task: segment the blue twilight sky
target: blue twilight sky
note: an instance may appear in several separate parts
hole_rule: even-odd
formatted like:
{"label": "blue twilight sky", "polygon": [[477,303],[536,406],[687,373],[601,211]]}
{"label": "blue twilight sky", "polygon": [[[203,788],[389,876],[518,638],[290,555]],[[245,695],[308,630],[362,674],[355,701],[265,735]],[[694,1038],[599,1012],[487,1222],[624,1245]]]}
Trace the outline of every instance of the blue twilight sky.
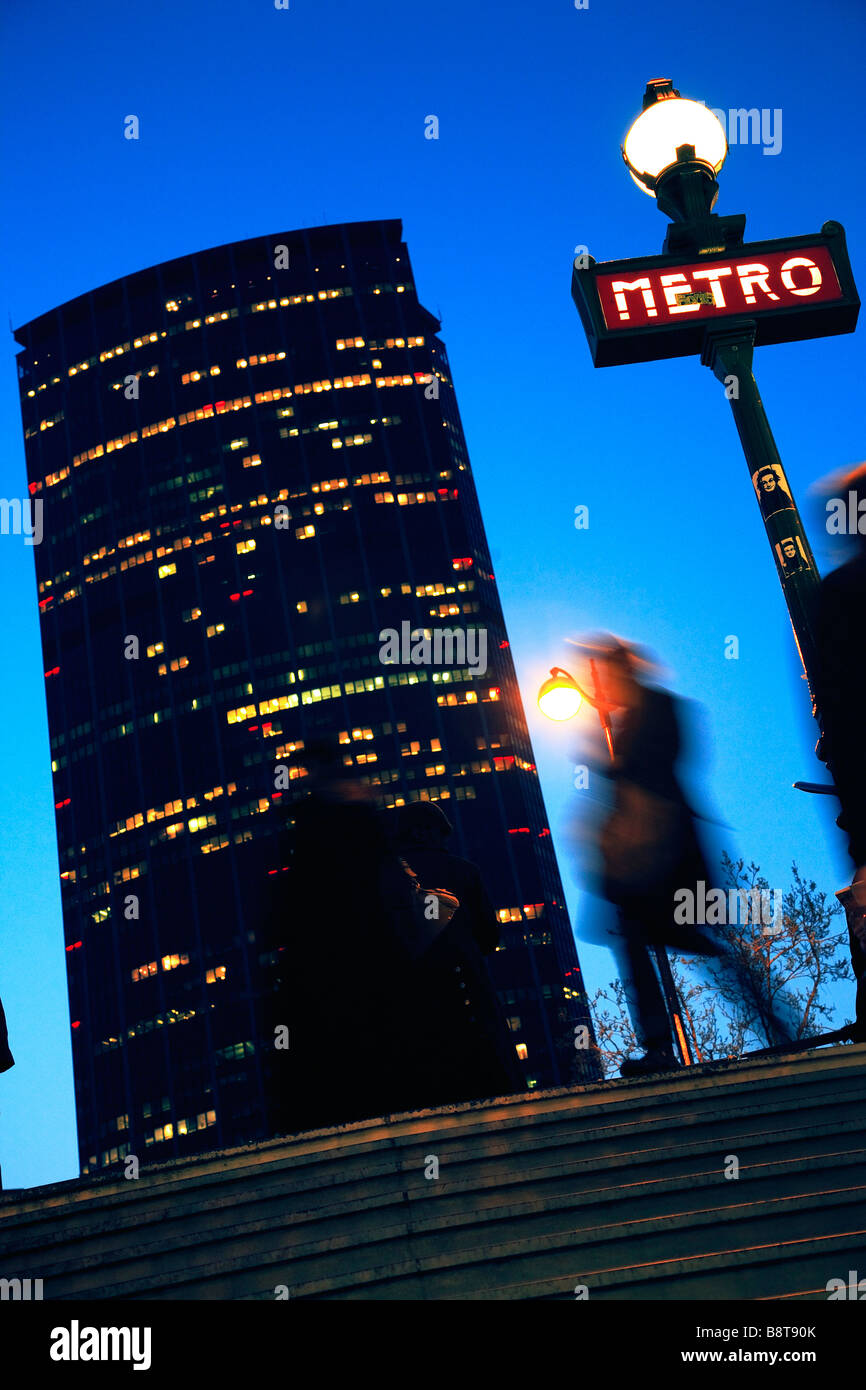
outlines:
{"label": "blue twilight sky", "polygon": [[[736,848],[759,861],[773,886],[785,886],[792,857],[828,891],[844,883],[848,862],[826,806],[790,789],[795,778],[821,779],[783,600],[723,390],[696,358],[594,371],[570,294],[571,258],[581,243],[600,261],[660,251],[666,221],[626,175],[618,147],[650,77],[671,76],[684,95],[721,107],[781,111],[782,150],[770,156],[758,145],[732,146],[716,211],[748,213],[747,240],[816,231],[830,217],[845,224],[854,271],[866,278],[866,222],[861,173],[850,160],[861,133],[865,13],[859,0],[758,0],[738,8],[670,0],[662,7],[633,0],[543,0],[407,5],[404,0],[292,0],[285,11],[266,0],[35,5],[7,0],[3,22],[4,286],[0,310],[15,325],[113,278],[203,247],[287,228],[369,218],[402,217],[422,302],[440,315],[554,834],[572,793],[571,733],[539,722],[533,694],[567,634],[604,627],[647,643],[665,660],[675,688],[704,702],[715,745],[709,790]],[[25,1186],[75,1176],[74,1108],[49,754],[32,553],[18,536],[0,537],[5,675],[0,703],[2,933],[0,983],[18,1066],[0,1078],[0,1156],[5,1186]],[[805,497],[813,479],[865,456],[859,419],[864,361],[859,338],[849,336],[760,349],[755,372],[821,567],[828,566],[827,540]],[[23,496],[25,473],[11,333],[0,370],[0,496]],[[580,949],[590,993],[614,973],[605,950]],[[141,140],[123,139],[123,117],[140,116]],[[590,529],[574,530],[574,508],[589,505]],[[739,636],[740,660],[724,660],[724,638]],[[440,118],[439,141],[423,138],[428,114]],[[561,864],[573,909],[578,897],[566,862]]]}

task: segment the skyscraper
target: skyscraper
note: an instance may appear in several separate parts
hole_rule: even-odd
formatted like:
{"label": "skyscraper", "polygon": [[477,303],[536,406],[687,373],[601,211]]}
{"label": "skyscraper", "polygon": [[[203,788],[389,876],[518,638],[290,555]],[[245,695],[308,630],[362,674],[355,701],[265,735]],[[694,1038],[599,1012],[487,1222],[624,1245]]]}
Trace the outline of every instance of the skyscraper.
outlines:
{"label": "skyscraper", "polygon": [[[438,320],[419,304],[399,220],[332,226],[253,239],[187,256],[118,280],[43,315],[16,331],[29,486],[44,536],[35,551],[55,792],[81,1166],[85,1173],[133,1152],[163,1158],[266,1136],[266,1050],[257,1029],[263,945],[258,933],[259,890],[279,864],[277,812],[303,787],[305,742],[330,738],[385,811],[420,797],[441,800],[455,826],[454,848],[480,865],[504,929],[491,969],[530,1086],[573,1080],[573,1058],[594,1078],[591,1054],[573,1050],[573,1028],[589,1018]],[[435,664],[417,664],[402,650],[383,660],[382,633],[422,630],[476,638]]]}

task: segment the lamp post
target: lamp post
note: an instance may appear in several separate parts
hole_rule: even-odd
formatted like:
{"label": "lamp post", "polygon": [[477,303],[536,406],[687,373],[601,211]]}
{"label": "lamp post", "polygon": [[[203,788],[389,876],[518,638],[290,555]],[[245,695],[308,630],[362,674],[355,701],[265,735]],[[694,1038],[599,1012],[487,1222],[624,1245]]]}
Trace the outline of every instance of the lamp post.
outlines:
{"label": "lamp post", "polygon": [[[613,264],[617,270],[631,270],[634,278],[600,275],[607,267],[575,264],[572,290],[590,339],[596,366],[697,352],[725,387],[764,522],[814,706],[815,645],[810,609],[820,576],[759,393],[752,367],[754,345],[854,330],[859,306],[840,225],[830,222],[815,236],[744,245],[745,214],[720,217],[712,211],[718,196],[717,176],[729,151],[724,129],[714,114],[702,104],[682,98],[668,78],[648,82],[641,111],[625,137],[621,153],[633,180],[671,220],[660,257]],[[637,292],[644,298],[639,313],[633,310]]]}
{"label": "lamp post", "polygon": [[576,714],[584,701],[592,705],[598,712],[610,759],[615,758],[609,707],[604,703],[595,660],[590,659],[590,668],[594,691],[594,695],[589,695],[569,673],[560,667],[552,667],[549,679],[542,685],[538,695],[538,705],[544,715],[556,722],[568,720]]}
{"label": "lamp post", "polygon": [[[745,214],[719,216],[713,212],[718,195],[717,177],[729,152],[724,128],[712,112],[701,104],[682,98],[668,78],[648,82],[641,112],[627,133],[621,152],[631,177],[670,220],[661,255],[599,263],[583,251],[573,263],[572,294],[584,327],[595,368],[697,354],[725,387],[773,554],[816,716],[814,681],[816,667],[812,609],[820,577],[763,406],[752,368],[754,346],[854,332],[860,307],[841,224],[828,220],[817,233],[744,244]],[[659,969],[670,974],[666,956]]]}
{"label": "lamp post", "polygon": [[[546,717],[556,722],[563,722],[574,717],[585,702],[596,709],[610,759],[615,762],[615,753],[610,708],[606,701],[594,657],[589,660],[593,692],[591,696],[568,671],[560,667],[552,668],[549,677],[540,688],[537,699],[538,707]],[[683,1065],[690,1066],[693,1061],[682,1017],[682,1010],[665,946],[657,945],[649,947],[656,962],[662,992],[673,1027],[673,1033]]]}
{"label": "lamp post", "polygon": [[728,147],[724,130],[714,113],[698,102],[682,98],[669,79],[658,79],[648,82],[641,113],[632,124],[620,150],[632,179],[643,192],[656,198],[657,204],[672,220],[664,246],[664,252],[702,250],[742,242],[746,218],[741,214],[722,218],[712,213],[719,191],[716,179],[727,157]]}

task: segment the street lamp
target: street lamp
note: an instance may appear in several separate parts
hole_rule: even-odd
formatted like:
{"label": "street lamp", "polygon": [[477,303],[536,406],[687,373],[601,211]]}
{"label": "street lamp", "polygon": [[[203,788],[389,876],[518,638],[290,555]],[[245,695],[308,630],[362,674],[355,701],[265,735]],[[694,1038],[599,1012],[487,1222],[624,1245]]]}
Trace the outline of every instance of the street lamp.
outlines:
{"label": "street lamp", "polygon": [[571,674],[559,667],[551,668],[550,676],[540,689],[537,699],[538,707],[545,716],[556,722],[563,722],[575,716],[584,701],[597,710],[610,758],[614,760],[614,753],[610,709],[604,696],[595,659],[591,658],[589,663],[593,689],[592,694],[583,689]]}
{"label": "street lamp", "polygon": [[538,693],[537,702],[540,710],[548,718],[554,721],[565,721],[573,717],[579,710],[585,698],[585,694],[575,680],[563,668],[555,667],[551,669],[550,678],[544,682]]}
{"label": "street lamp", "polygon": [[720,217],[712,213],[719,191],[716,179],[729,152],[725,130],[715,114],[701,103],[681,97],[670,79],[655,79],[648,82],[640,115],[633,122],[620,149],[631,177],[641,191],[656,198],[659,209],[672,219],[663,251],[722,249],[728,244],[742,243],[746,215]]}
{"label": "street lamp", "polygon": [[[815,712],[813,606],[820,576],[764,410],[752,367],[754,347],[855,331],[860,305],[841,224],[825,221],[820,232],[744,243],[746,214],[719,216],[712,211],[718,195],[717,177],[728,151],[723,125],[707,107],[682,98],[668,78],[648,82],[641,111],[627,133],[621,152],[631,177],[670,220],[661,254],[599,263],[582,248],[572,267],[572,295],[584,327],[595,368],[697,355],[725,387],[782,587]],[[667,956],[659,949],[659,968],[675,999]],[[678,433],[685,436],[692,423],[673,429],[673,455]]]}
{"label": "street lamp", "polygon": [[[717,175],[729,151],[725,131],[716,116],[702,104],[682,98],[669,78],[648,81],[641,112],[627,133],[621,152],[632,179],[642,191],[656,198],[658,208],[671,219],[662,251],[670,263],[659,269],[668,314],[696,324],[709,316],[695,343],[703,361],[725,387],[762,514],[810,691],[815,663],[812,606],[820,576],[760,396],[752,368],[754,346],[765,329],[755,310],[772,312],[783,303],[780,293],[770,287],[767,243],[758,244],[744,266],[735,268],[712,259],[744,245],[745,214],[720,217],[712,212],[718,195]],[[783,262],[794,298],[816,294],[818,285],[800,286],[790,274],[795,265],[812,264],[810,259],[793,257]],[[759,295],[742,287],[739,310],[734,305],[747,273],[761,277]],[[685,268],[673,258],[686,255],[703,261]]]}
{"label": "street lamp", "polygon": [[648,83],[642,111],[629,130],[622,147],[622,155],[631,176],[642,192],[656,197],[660,208],[674,219],[701,218],[710,213],[718,195],[716,177],[729,153],[725,131],[715,114],[700,103],[682,98],[669,79],[658,79]]}

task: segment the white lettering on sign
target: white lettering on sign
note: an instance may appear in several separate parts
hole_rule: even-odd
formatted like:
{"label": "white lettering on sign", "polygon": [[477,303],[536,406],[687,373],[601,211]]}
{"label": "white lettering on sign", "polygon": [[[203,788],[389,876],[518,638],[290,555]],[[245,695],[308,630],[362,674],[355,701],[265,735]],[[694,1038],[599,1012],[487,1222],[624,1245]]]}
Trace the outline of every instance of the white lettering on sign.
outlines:
{"label": "white lettering on sign", "polygon": [[[808,296],[817,292],[822,284],[822,277],[821,272],[815,262],[808,258],[795,256],[788,259],[781,268],[781,279],[784,286],[794,294],[800,296]],[[808,268],[810,272],[810,285],[802,287],[795,287],[792,272],[793,267],[801,267]]]}
{"label": "white lettering on sign", "polygon": [[796,306],[811,307],[843,298],[831,251],[826,247],[808,245],[780,250],[744,247],[739,255],[709,261],[651,264],[623,263],[606,274],[601,266],[595,269],[594,278],[607,329],[624,330],[699,322],[728,315],[772,313]]}
{"label": "white lettering on sign", "polygon": [[652,293],[649,278],[645,277],[632,282],[620,281],[613,281],[611,287],[619,313],[620,319],[627,321],[630,317],[625,296],[626,292],[641,290],[648,317],[656,317],[658,313]]}
{"label": "white lettering on sign", "polygon": [[769,274],[769,268],[765,265],[756,263],[737,266],[737,274],[739,275],[746,304],[754,304],[756,300],[756,294],[752,286],[757,285],[762,292],[771,300],[778,300],[779,296],[770,290],[767,282]]}
{"label": "white lettering on sign", "polygon": [[682,302],[683,298],[694,293],[693,288],[682,273],[663,274],[660,279],[665,299],[671,314],[699,311],[701,302]]}
{"label": "white lettering on sign", "polygon": [[726,304],[720,281],[721,277],[732,275],[731,267],[710,267],[693,271],[693,279],[704,279],[708,280],[713,297],[714,307],[725,308]]}

